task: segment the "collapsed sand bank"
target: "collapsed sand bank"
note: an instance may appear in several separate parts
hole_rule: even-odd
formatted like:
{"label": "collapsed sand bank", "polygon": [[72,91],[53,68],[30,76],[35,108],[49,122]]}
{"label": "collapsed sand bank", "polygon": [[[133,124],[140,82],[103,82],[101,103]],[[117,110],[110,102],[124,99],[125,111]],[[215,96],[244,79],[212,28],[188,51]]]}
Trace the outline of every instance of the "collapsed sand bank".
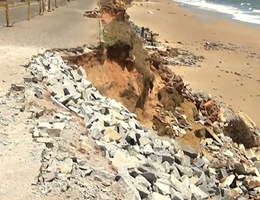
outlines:
{"label": "collapsed sand bank", "polygon": [[[192,89],[200,89],[212,95],[222,101],[230,105],[236,110],[240,110],[246,113],[258,124],[260,124],[260,119],[258,118],[259,102],[260,99],[258,90],[259,86],[259,74],[260,72],[258,68],[260,63],[259,49],[260,43],[258,39],[260,32],[258,29],[217,19],[211,16],[204,16],[199,14],[193,13],[187,9],[180,7],[175,3],[170,1],[163,1],[159,2],[149,2],[135,3],[128,11],[132,21],[138,25],[147,27],[160,34],[159,38],[163,42],[167,41],[166,45],[187,49],[195,54],[204,56],[205,60],[196,67],[189,68],[187,67],[172,67],[175,73],[183,76],[185,81],[190,82]],[[211,42],[220,43],[228,47],[217,50],[205,50],[204,46],[207,41]],[[207,18],[212,23],[204,23],[202,18]],[[149,14],[148,11],[152,11],[153,14]]]}

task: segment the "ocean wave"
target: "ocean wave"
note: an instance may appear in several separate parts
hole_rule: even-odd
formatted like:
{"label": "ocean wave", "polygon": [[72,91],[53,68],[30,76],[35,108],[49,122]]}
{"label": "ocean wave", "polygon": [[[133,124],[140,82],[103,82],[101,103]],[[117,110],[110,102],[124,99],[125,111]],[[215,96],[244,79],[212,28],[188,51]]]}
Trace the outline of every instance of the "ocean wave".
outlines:
{"label": "ocean wave", "polygon": [[241,6],[246,5],[252,5],[249,3],[242,3],[240,4]]}
{"label": "ocean wave", "polygon": [[[207,2],[203,0],[174,0],[179,3],[191,5],[197,7],[201,9],[218,12],[228,14],[232,16],[232,19],[240,21],[249,23],[258,24],[260,25],[260,15],[255,15],[259,13],[260,13],[260,10],[251,8],[247,9],[250,11],[245,11],[241,10],[238,8],[231,6],[216,4]],[[248,5],[249,7],[250,3],[241,3],[241,5]],[[255,13],[254,15],[252,14]]]}
{"label": "ocean wave", "polygon": [[235,20],[239,20],[240,21],[249,23],[258,24],[260,25],[260,16],[255,16],[247,14],[236,14],[231,17]]}
{"label": "ocean wave", "polygon": [[253,9],[252,12],[256,13],[260,13],[260,10],[256,9]]}

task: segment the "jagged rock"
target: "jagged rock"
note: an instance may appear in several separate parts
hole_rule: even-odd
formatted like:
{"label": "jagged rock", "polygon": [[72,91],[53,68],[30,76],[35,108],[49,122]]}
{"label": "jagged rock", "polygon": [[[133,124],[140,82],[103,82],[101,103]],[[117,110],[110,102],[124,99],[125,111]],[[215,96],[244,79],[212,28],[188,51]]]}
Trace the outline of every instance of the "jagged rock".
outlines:
{"label": "jagged rock", "polygon": [[104,134],[104,136],[108,138],[110,142],[115,141],[119,141],[122,137],[122,135],[121,135],[111,128],[107,128],[109,129],[105,129]]}
{"label": "jagged rock", "polygon": [[156,192],[153,192],[150,199],[153,200],[171,200],[171,198],[167,196],[162,195]]}
{"label": "jagged rock", "polygon": [[182,149],[185,154],[194,159],[195,158],[198,156],[198,151],[195,149],[191,147],[186,145],[182,145]]}
{"label": "jagged rock", "polygon": [[183,177],[184,177],[182,182],[180,181],[172,175],[171,176],[171,180],[170,178],[172,185],[172,187],[181,193],[185,200],[186,199],[190,199],[192,194],[190,188],[189,179],[188,177],[184,175]]}
{"label": "jagged rock", "polygon": [[246,177],[246,179],[244,181],[245,186],[250,190],[256,188],[256,187],[260,187],[260,178],[258,177]]}
{"label": "jagged rock", "polygon": [[156,192],[157,192],[163,195],[170,195],[171,192],[170,189],[171,188],[170,185],[164,184],[159,182],[155,182],[154,184],[154,188],[156,188]]}
{"label": "jagged rock", "polygon": [[148,189],[148,187],[149,189],[151,185],[143,176],[139,175],[136,178],[135,176],[136,183],[136,187],[139,192],[141,198],[143,199],[147,197],[150,193]]}
{"label": "jagged rock", "polygon": [[220,182],[220,186],[224,188],[224,187],[229,186],[232,184],[235,178],[235,175],[232,174],[230,175],[221,183]]}
{"label": "jagged rock", "polygon": [[59,168],[60,168],[60,173],[66,174],[71,173],[72,169],[73,165],[72,167],[73,163],[72,159],[68,158],[67,159],[63,161]]}
{"label": "jagged rock", "polygon": [[157,178],[155,174],[149,172],[145,172],[141,174],[142,176],[146,178],[146,180],[150,182],[152,185],[157,179]]}
{"label": "jagged rock", "polygon": [[170,189],[171,191],[171,199],[174,200],[184,200],[184,199],[181,193],[172,188]]}
{"label": "jagged rock", "polygon": [[209,194],[206,193],[199,188],[194,185],[190,185],[190,187],[192,194],[198,196],[202,198],[200,199],[208,199],[209,198]]}
{"label": "jagged rock", "polygon": [[138,160],[136,157],[127,155],[126,153],[121,150],[117,150],[115,153],[114,158],[112,160],[113,165],[118,169],[124,167],[131,168],[136,167],[139,161]]}
{"label": "jagged rock", "polygon": [[139,193],[137,189],[133,183],[134,182],[134,178],[131,177],[127,171],[122,168],[118,171],[118,175],[120,176],[118,182],[121,186],[125,188],[125,192],[126,192],[124,195],[126,199],[133,200],[141,200],[140,194]]}

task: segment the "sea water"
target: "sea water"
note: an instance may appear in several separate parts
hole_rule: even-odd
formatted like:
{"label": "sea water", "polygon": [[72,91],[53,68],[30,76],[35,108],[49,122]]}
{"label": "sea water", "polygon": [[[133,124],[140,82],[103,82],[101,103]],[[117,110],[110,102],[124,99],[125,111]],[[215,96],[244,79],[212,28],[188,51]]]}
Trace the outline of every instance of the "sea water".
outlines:
{"label": "sea water", "polygon": [[260,25],[260,0],[174,0],[184,5],[190,5],[198,7],[196,8],[212,11],[223,13],[230,15],[234,20],[238,20],[243,22],[255,24]]}

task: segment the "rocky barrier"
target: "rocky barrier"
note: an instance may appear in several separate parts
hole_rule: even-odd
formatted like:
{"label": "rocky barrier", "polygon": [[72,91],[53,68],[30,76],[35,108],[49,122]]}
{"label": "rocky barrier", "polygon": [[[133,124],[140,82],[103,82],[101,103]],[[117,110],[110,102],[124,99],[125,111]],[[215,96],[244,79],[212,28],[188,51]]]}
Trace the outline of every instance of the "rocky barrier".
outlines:
{"label": "rocky barrier", "polygon": [[[259,173],[260,167],[260,148],[245,149],[243,145],[234,143],[231,138],[224,135],[221,129],[217,140],[211,136],[207,136],[201,139],[202,151],[197,150],[189,146],[179,143],[175,139],[157,137],[153,132],[140,125],[135,114],[131,113],[120,103],[101,95],[87,78],[87,74],[80,66],[67,65],[58,52],[47,52],[43,55],[40,55],[31,59],[28,69],[31,75],[25,78],[26,84],[33,85],[37,84],[37,88],[44,88],[49,91],[51,100],[64,110],[47,121],[39,122],[31,132],[36,142],[42,143],[46,146],[42,154],[42,164],[36,185],[43,195],[65,194],[69,190],[79,194],[80,199],[110,199],[114,198],[125,199],[181,200],[186,199],[260,199],[260,177]],[[76,129],[71,117],[77,115],[86,130],[82,134],[74,133]],[[105,159],[103,165],[89,158],[95,151],[97,155],[101,151],[102,157],[96,157],[100,160]],[[17,91],[24,87],[23,85],[13,85],[13,90]],[[74,148],[69,147],[68,142],[77,141]],[[41,92],[36,92],[37,97],[42,98]]]}

